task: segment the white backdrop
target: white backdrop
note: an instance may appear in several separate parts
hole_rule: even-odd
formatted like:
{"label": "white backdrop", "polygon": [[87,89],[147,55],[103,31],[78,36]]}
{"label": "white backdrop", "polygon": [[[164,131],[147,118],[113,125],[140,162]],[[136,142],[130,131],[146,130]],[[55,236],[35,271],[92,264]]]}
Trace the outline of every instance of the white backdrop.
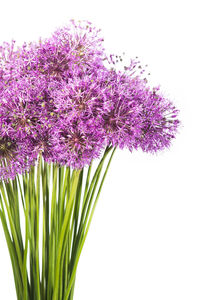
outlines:
{"label": "white backdrop", "polygon": [[[25,0],[2,0],[0,6],[0,42],[14,39],[20,42],[27,40],[36,40],[40,37],[47,37],[55,29],[67,23],[71,18],[91,20],[97,27],[102,28],[105,39],[105,46],[109,51],[120,53],[125,52],[132,57],[139,56],[144,65],[148,64],[153,85],[160,83],[165,95],[171,98],[181,111],[180,115],[182,126],[176,139],[169,150],[154,156],[139,152],[117,151],[95,214],[91,228],[80,260],[75,291],[75,300],[122,300],[200,300],[200,156],[199,145],[200,129],[199,122],[200,106],[199,85],[200,55],[199,32],[200,27],[198,1],[170,0],[166,1],[156,0],[120,1],[68,0]],[[2,229],[0,225],[0,299],[16,300],[10,261]]]}

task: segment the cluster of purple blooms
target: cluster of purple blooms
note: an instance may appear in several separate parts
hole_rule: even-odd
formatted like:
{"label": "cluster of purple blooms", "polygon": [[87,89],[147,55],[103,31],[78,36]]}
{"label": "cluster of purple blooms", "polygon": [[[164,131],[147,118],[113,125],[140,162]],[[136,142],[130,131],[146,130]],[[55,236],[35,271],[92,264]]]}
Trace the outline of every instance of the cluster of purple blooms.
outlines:
{"label": "cluster of purple blooms", "polygon": [[[11,44],[5,43],[0,47],[0,179],[14,178],[17,173],[22,173],[36,163],[39,153],[48,162],[55,162],[61,165],[66,165],[76,168],[81,168],[91,163],[93,159],[98,158],[106,146],[110,146],[122,148],[126,147],[131,150],[140,148],[147,152],[154,152],[169,146],[176,132],[179,122],[177,118],[177,110],[172,103],[161,95],[158,88],[151,88],[147,85],[147,81],[136,74],[139,66],[137,61],[131,61],[130,65],[122,70],[116,70],[113,56],[107,57],[102,46],[103,39],[99,37],[99,31],[88,22],[76,22],[72,21],[69,27],[65,27],[56,31],[49,39],[42,40],[37,43],[25,44],[17,49],[14,40]],[[109,62],[107,68],[105,61]]]}

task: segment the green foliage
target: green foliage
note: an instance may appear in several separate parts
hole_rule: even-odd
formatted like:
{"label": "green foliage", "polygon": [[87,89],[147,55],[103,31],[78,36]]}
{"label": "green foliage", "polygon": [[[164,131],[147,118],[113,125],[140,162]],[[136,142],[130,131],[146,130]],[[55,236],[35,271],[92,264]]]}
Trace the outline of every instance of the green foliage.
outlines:
{"label": "green foliage", "polygon": [[[17,299],[20,300],[72,300],[73,298],[76,273],[78,263],[100,193],[115,150],[111,147],[107,147],[101,160],[93,172],[92,164],[88,167],[87,172],[84,177],[84,169],[78,170],[73,170],[68,167],[54,164],[48,164],[39,157],[37,166],[31,168],[30,172],[16,177],[13,181],[0,182],[0,216],[11,260],[13,270]],[[25,224],[25,232],[23,238],[20,220]],[[40,246],[40,236],[43,240]]]}

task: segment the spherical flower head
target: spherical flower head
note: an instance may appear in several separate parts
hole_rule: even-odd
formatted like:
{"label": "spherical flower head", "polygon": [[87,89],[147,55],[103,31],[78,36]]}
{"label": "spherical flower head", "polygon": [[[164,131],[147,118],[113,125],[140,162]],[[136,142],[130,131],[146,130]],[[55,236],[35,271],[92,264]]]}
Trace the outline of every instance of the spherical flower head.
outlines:
{"label": "spherical flower head", "polygon": [[62,125],[60,127],[59,132],[56,133],[57,138],[57,142],[54,148],[56,158],[56,162],[62,165],[66,165],[77,169],[81,169],[85,166],[90,164],[92,160],[99,157],[104,146],[104,141],[103,136],[101,130],[98,130],[97,126],[90,121],[85,122],[78,120],[72,122],[62,121]]}
{"label": "spherical flower head", "polygon": [[58,133],[58,126],[57,128],[54,124],[54,128],[53,126],[49,128],[41,130],[39,134],[36,135],[29,140],[29,142],[31,146],[34,150],[34,153],[40,153],[46,162],[57,162],[57,157],[56,148],[59,141],[57,131]]}
{"label": "spherical flower head", "polygon": [[105,137],[108,145],[111,144],[116,147],[118,146],[122,149],[126,146],[129,150],[133,150],[135,139],[139,136],[141,131],[140,126],[140,117],[141,107],[137,100],[137,91],[140,87],[140,81],[133,82],[126,74],[112,70],[107,74],[106,83],[107,89],[104,104],[104,108],[102,112],[103,127],[105,131]]}
{"label": "spherical flower head", "polygon": [[[110,143],[114,146],[118,146],[122,148],[126,147],[130,150],[141,148],[144,152],[154,152],[161,150],[169,146],[177,131],[179,124],[178,115],[178,111],[170,101],[161,94],[158,87],[152,89],[148,86],[146,78],[143,78],[137,75],[135,70],[138,63],[132,60],[130,66],[126,67],[124,72],[111,69],[107,76],[106,81],[110,90],[106,95],[105,107],[103,115],[105,134],[108,145]],[[142,75],[144,71],[140,71]]]}
{"label": "spherical flower head", "polygon": [[94,64],[102,66],[105,56],[104,49],[102,45],[103,39],[100,35],[101,30],[94,27],[90,22],[86,21],[77,21],[71,20],[70,25],[59,29],[52,35],[53,40],[56,44],[60,44],[70,49],[70,54],[72,58],[78,65],[80,69],[84,67],[89,67],[94,65]]}
{"label": "spherical flower head", "polygon": [[14,179],[17,174],[22,174],[30,169],[31,165],[33,165],[37,155],[36,153],[32,152],[30,146],[19,141],[13,139],[6,135],[0,137],[0,180],[5,179],[3,180]]}
{"label": "spherical flower head", "polygon": [[152,91],[150,89],[146,94],[146,98],[143,102],[143,109],[141,115],[141,121],[142,119],[141,128],[141,133],[140,137],[138,137],[136,142],[137,146],[141,147],[143,151],[148,152],[155,152],[159,150],[163,150],[165,148],[169,147],[172,139],[174,139],[179,125],[180,123],[178,119],[178,111],[172,103],[167,99],[162,96],[159,92],[159,88],[157,88]]}
{"label": "spherical flower head", "polygon": [[87,120],[92,118],[94,123],[96,123],[101,119],[100,117],[102,114],[106,95],[105,94],[107,88],[103,87],[104,81],[104,77],[102,76],[102,72],[98,74],[85,74],[83,77],[75,76],[67,81],[63,81],[58,84],[50,85],[50,96],[53,100],[55,107],[56,112],[61,116],[59,117],[69,120],[77,119],[78,118],[82,120]]}
{"label": "spherical flower head", "polygon": [[46,84],[43,80],[39,80],[34,78],[23,77],[17,81],[12,81],[4,87],[3,91],[0,94],[0,129],[10,135],[14,138],[19,139],[17,138],[25,139],[37,135],[46,128],[50,127],[53,118],[55,118],[54,113],[52,116],[52,104],[51,100],[48,96],[48,94],[45,90],[46,88]]}

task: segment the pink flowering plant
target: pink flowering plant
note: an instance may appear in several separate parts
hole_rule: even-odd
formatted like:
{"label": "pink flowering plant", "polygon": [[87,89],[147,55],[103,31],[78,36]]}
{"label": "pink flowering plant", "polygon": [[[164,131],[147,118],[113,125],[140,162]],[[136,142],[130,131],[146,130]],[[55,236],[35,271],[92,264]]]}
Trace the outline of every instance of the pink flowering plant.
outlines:
{"label": "pink flowering plant", "polygon": [[[71,21],[70,25],[56,31],[50,38],[17,47],[14,42],[3,44],[0,48],[0,216],[9,252],[13,270],[17,300],[72,300],[78,262],[102,187],[115,150],[127,148],[131,151],[141,149],[145,152],[154,153],[169,146],[176,133],[179,122],[177,118],[178,111],[170,101],[163,96],[159,89],[149,87],[137,59],[131,60],[130,64],[122,69],[117,68],[117,62],[122,60],[121,56],[107,55],[102,45],[103,41],[98,30],[88,22],[77,22]],[[22,231],[22,223],[26,225]]]}

